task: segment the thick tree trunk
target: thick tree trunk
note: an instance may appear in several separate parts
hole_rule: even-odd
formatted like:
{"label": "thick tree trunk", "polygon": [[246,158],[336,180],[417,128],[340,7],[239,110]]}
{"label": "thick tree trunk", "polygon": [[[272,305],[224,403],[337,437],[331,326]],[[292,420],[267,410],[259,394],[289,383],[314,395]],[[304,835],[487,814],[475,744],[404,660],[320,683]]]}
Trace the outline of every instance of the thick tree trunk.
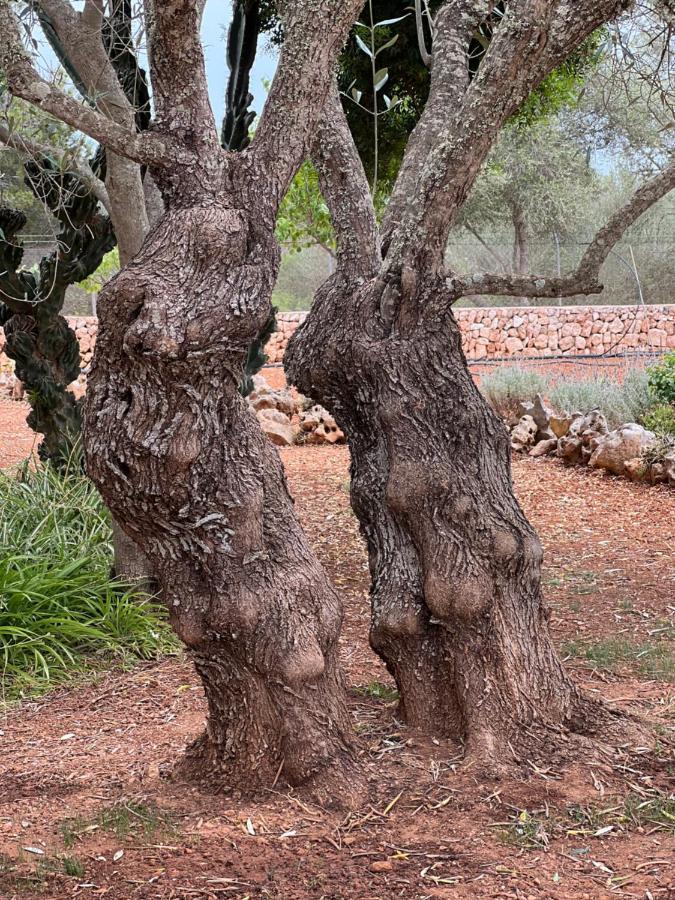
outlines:
{"label": "thick tree trunk", "polygon": [[268,317],[278,255],[271,225],[249,200],[229,209],[209,197],[203,206],[169,209],[138,255],[103,291],[100,303],[100,327],[86,401],[85,443],[88,468],[114,515],[151,561],[176,631],[187,646],[206,690],[209,715],[205,734],[190,747],[182,768],[191,775],[214,783],[250,789],[280,780],[296,784],[350,764],[351,733],[337,657],[342,608],[296,521],[278,453],[266,439],[238,390],[244,353]]}
{"label": "thick tree trunk", "polygon": [[336,276],[321,289],[305,324],[294,336],[286,354],[286,372],[299,389],[331,410],[348,437],[352,460],[352,502],[368,546],[372,578],[372,645],[396,680],[401,696],[401,711],[408,723],[429,732],[453,736],[484,758],[503,752],[522,728],[537,722],[559,724],[573,719],[581,700],[552,647],[540,585],[542,545],[515,499],[511,479],[508,433],[474,386],[462,351],[460,334],[446,297],[427,296],[418,305],[424,312],[416,321],[387,323],[388,290],[375,280],[358,289]]}

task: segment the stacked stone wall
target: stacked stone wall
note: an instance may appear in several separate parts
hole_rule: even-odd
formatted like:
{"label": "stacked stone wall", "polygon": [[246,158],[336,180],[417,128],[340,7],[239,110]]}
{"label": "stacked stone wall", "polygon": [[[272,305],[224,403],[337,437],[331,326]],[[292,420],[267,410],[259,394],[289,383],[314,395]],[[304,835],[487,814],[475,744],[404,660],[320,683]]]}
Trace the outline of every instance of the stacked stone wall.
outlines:
{"label": "stacked stone wall", "polygon": [[[469,360],[514,359],[541,356],[546,357],[609,354],[643,351],[657,353],[675,349],[675,305],[609,306],[470,308],[457,309],[456,314],[463,336],[464,350]],[[302,312],[279,314],[277,329],[266,348],[271,362],[280,364],[291,336],[308,314]],[[79,383],[84,384],[94,348],[98,324],[94,317],[71,317],[69,321],[75,329],[81,347],[83,372]],[[11,388],[14,380],[12,363],[3,352],[4,338],[0,328],[0,387]]]}

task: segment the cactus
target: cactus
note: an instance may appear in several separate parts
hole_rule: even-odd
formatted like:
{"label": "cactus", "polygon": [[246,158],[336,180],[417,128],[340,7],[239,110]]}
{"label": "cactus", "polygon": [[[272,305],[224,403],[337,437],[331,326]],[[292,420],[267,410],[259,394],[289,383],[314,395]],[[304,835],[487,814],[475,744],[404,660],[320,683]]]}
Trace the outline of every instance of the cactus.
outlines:
{"label": "cactus", "polygon": [[[255,112],[249,109],[254,98],[249,90],[251,72],[255,59],[260,28],[259,0],[235,0],[232,21],[228,34],[227,49],[227,61],[230,71],[226,96],[226,109],[221,134],[221,143],[224,149],[233,152],[240,152],[250,145],[249,129],[255,118]],[[273,308],[267,321],[248,351],[239,388],[240,393],[245,397],[253,391],[253,377],[269,360],[263,349],[276,328],[276,309]]]}
{"label": "cactus", "polygon": [[59,465],[70,455],[81,430],[81,411],[79,402],[67,387],[80,373],[80,352],[76,335],[61,314],[67,288],[95,271],[104,256],[116,244],[110,220],[99,212],[97,201],[75,174],[60,171],[50,160],[45,158],[39,162],[26,163],[26,181],[37,197],[43,201],[60,223],[56,250],[41,260],[37,271],[20,269],[23,251],[18,234],[27,222],[23,213],[7,208],[0,209],[0,297],[0,325],[4,328],[6,340],[5,352],[15,363],[16,376],[24,383],[32,408],[27,420],[30,427],[44,436],[39,452],[41,458]]}
{"label": "cactus", "polygon": [[[24,383],[32,409],[27,419],[31,428],[44,436],[39,452],[41,458],[58,466],[69,456],[80,435],[82,423],[81,404],[67,388],[80,374],[80,351],[76,335],[61,314],[68,286],[85,279],[97,269],[106,253],[115,247],[116,240],[109,217],[99,210],[98,201],[76,174],[62,171],[49,158],[25,162],[25,181],[35,195],[52,213],[60,224],[56,251],[42,259],[36,271],[20,269],[23,251],[18,234],[27,222],[23,213],[8,208],[0,209],[0,326],[4,328],[6,340],[5,353],[15,361],[15,374]],[[132,13],[130,0],[114,0],[103,28],[104,44],[126,95],[135,108],[137,129],[144,130],[150,126],[150,101],[146,75],[135,57],[131,29]],[[59,60],[84,98],[88,100],[86,88],[70,61],[49,18],[40,5],[33,4],[44,32]],[[106,174],[105,148],[99,147],[90,163],[91,170],[103,181]]]}
{"label": "cactus", "polygon": [[233,19],[228,33],[227,52],[227,62],[230,70],[226,98],[226,110],[221,133],[221,142],[224,149],[231,151],[241,151],[250,144],[249,129],[256,115],[249,108],[254,98],[249,90],[250,75],[255,59],[259,33],[259,17],[258,0],[235,0],[233,7]]}

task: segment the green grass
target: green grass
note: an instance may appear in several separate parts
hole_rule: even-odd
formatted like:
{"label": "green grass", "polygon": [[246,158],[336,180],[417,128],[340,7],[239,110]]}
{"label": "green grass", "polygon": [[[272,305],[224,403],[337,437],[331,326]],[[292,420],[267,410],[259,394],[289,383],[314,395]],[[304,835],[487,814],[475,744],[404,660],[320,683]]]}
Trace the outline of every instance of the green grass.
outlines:
{"label": "green grass", "polygon": [[79,878],[83,878],[85,874],[85,867],[81,860],[76,857],[64,856],[61,860],[64,872],[67,876]]}
{"label": "green grass", "polygon": [[613,637],[600,641],[589,643],[576,640],[564,642],[560,649],[564,657],[573,657],[585,659],[599,669],[614,672],[623,665],[627,665],[643,678],[671,682],[675,682],[675,658],[673,654],[672,642],[675,635],[675,629],[666,624],[650,641],[637,643],[622,637]]}
{"label": "green grass", "polygon": [[675,796],[668,796],[656,791],[654,796],[644,797],[634,793],[630,793],[614,805],[601,808],[593,805],[585,806],[574,805],[567,808],[568,818],[591,832],[611,824],[625,830],[637,828],[653,828],[675,834]]}
{"label": "green grass", "polygon": [[6,702],[39,690],[90,668],[98,668],[114,659],[126,663],[137,658],[154,658],[177,647],[160,607],[132,587],[110,578],[112,559],[111,532],[107,513],[96,490],[75,462],[62,475],[40,464],[33,468],[25,465],[15,473],[0,473],[0,670]]}
{"label": "green grass", "polygon": [[393,702],[399,700],[399,693],[395,688],[378,681],[372,681],[368,685],[356,687],[355,690],[360,694],[376,699],[384,700],[386,702]]}
{"label": "green grass", "polygon": [[87,819],[80,816],[64,820],[59,827],[65,849],[72,849],[85,835],[98,831],[105,831],[113,834],[120,840],[138,836],[151,837],[159,832],[169,832],[175,829],[169,816],[155,805],[132,801],[122,801],[103,808],[93,818]]}

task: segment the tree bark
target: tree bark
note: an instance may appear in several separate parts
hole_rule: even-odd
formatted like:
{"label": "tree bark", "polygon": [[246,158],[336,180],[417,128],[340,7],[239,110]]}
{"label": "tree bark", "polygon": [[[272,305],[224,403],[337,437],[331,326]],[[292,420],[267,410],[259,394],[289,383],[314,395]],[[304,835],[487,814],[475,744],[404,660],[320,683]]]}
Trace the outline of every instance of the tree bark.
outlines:
{"label": "tree bark", "polygon": [[146,554],[157,577],[174,628],[187,647],[203,683],[208,705],[207,730],[189,748],[180,770],[211,785],[252,789],[277,783],[309,784],[349,796],[353,775],[352,735],[338,658],[341,606],[296,519],[280,459],[238,391],[247,350],[268,320],[280,255],[274,232],[278,204],[305,153],[312,121],[317,117],[332,76],[332,64],[360,2],[324,2],[325,29],[308,34],[308,19],[317,14],[313,5],[286,2],[286,38],[274,87],[254,143],[244,154],[227,154],[221,150],[207,95],[199,30],[201,5],[191,0],[170,4],[149,3],[148,34],[157,134],[166,133],[167,158],[148,168],[163,197],[166,210],[137,253],[101,293],[98,339],[86,397],[85,447],[88,469],[118,522]]}
{"label": "tree bark", "polygon": [[331,764],[346,765],[351,735],[337,659],[337,642],[341,621],[341,607],[297,522],[278,456],[238,392],[242,357],[267,316],[278,256],[270,221],[255,215],[255,202],[240,203],[233,209],[205,205],[168,211],[139,254],[103,291],[96,352],[87,392],[85,442],[89,470],[116,518],[148,557],[158,577],[176,631],[187,646],[204,684],[209,710],[207,732],[189,749],[183,770],[216,782],[247,787],[272,784],[277,776],[293,784],[308,780]]}
{"label": "tree bark", "polygon": [[393,333],[380,325],[381,290],[374,281],[357,291],[338,278],[321,290],[304,326],[293,337],[286,356],[289,378],[303,391],[332,411],[348,438],[352,460],[351,496],[369,551],[372,586],[371,643],[395,679],[401,695],[401,713],[410,725],[459,739],[486,759],[504,752],[523,727],[536,722],[569,723],[582,701],[559,661],[547,629],[548,612],[540,591],[542,548],[512,491],[509,434],[477,390],[466,367],[459,330],[445,297],[426,297],[427,313],[404,330]]}
{"label": "tree bark", "polygon": [[[559,661],[548,632],[548,614],[541,592],[542,546],[514,497],[510,466],[510,441],[506,430],[475,387],[462,350],[461,336],[451,308],[456,296],[442,279],[401,265],[398,258],[382,260],[372,208],[364,215],[367,181],[334,94],[317,134],[313,157],[338,237],[338,271],[319,291],[306,321],[291,340],[284,359],[288,377],[301,391],[330,409],[347,436],[351,453],[351,500],[369,550],[372,590],[371,645],[384,661],[399,687],[402,714],[410,725],[463,741],[470,752],[491,763],[504,759],[528,726],[572,724],[586,704]],[[461,168],[454,191],[465,197],[470,183],[467,168]],[[414,248],[425,240],[418,233]]]}

